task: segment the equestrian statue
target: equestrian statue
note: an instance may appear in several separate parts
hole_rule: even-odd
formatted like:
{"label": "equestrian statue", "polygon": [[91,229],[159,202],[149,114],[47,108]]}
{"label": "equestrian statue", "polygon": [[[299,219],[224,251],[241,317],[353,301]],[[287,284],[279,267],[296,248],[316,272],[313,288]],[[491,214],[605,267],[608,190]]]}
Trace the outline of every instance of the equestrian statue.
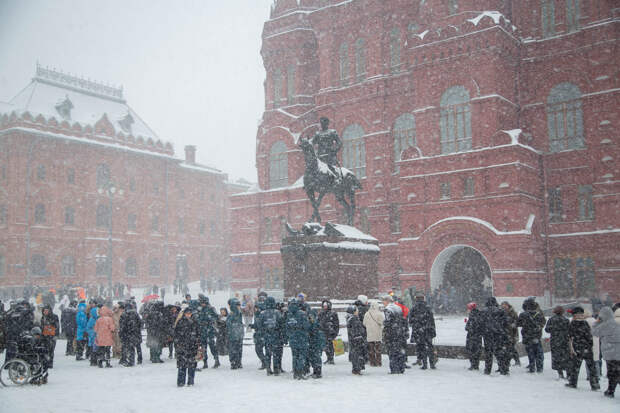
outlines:
{"label": "equestrian statue", "polygon": [[[353,225],[355,210],[355,190],[363,187],[353,172],[339,165],[337,155],[343,144],[335,130],[329,128],[329,119],[323,116],[320,120],[321,130],[317,132],[311,140],[303,137],[300,141],[299,146],[303,153],[306,165],[303,182],[304,188],[313,208],[313,214],[310,220],[321,223],[319,208],[324,196],[328,193],[333,193],[340,204],[344,207],[348,225]],[[317,148],[316,153],[314,148],[315,144]]]}

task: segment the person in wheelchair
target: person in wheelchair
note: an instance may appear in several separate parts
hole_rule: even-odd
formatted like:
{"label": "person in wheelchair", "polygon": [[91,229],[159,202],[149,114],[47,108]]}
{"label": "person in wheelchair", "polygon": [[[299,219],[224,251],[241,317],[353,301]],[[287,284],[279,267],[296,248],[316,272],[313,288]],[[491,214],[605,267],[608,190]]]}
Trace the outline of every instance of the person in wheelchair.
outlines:
{"label": "person in wheelchair", "polygon": [[30,365],[31,373],[31,378],[30,383],[35,385],[46,384],[48,380],[49,348],[43,337],[40,327],[35,326],[28,332],[24,332],[19,338],[16,358],[20,358]]}

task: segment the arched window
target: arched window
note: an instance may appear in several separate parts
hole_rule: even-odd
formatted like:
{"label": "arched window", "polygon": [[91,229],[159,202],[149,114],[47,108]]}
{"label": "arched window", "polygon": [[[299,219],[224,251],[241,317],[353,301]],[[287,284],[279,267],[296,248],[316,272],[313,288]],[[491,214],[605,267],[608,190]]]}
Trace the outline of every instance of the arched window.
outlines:
{"label": "arched window", "polygon": [[270,150],[269,163],[269,176],[270,188],[276,188],[288,186],[288,171],[287,150],[286,143],[279,141],[272,145]]}
{"label": "arched window", "polygon": [[349,71],[349,66],[348,45],[345,41],[340,45],[339,54],[339,66],[340,84],[345,87],[348,83]]}
{"label": "arched window", "polygon": [[581,105],[581,93],[579,89],[576,85],[569,83],[561,83],[552,89],[547,99],[547,110],[548,131],[550,143],[550,152],[556,152],[564,150],[575,149],[584,147],[583,124],[583,117]]}
{"label": "arched window", "polygon": [[390,67],[392,72],[398,72],[401,62],[401,47],[400,30],[397,28],[393,28],[390,34]]}
{"label": "arched window", "polygon": [[579,29],[580,9],[580,0],[566,0],[566,5],[567,27],[569,32],[575,31]]}
{"label": "arched window", "polygon": [[356,81],[360,82],[361,81],[366,78],[366,71],[367,73],[366,64],[366,49],[365,42],[363,38],[359,38],[356,42],[355,47],[355,61]]}
{"label": "arched window", "polygon": [[405,113],[398,117],[395,122],[393,128],[394,150],[394,165],[396,171],[396,162],[401,160],[402,152],[407,149],[416,145],[415,132],[415,119],[413,115],[408,113]]}
{"label": "arched window", "polygon": [[364,136],[365,134],[364,130],[359,124],[354,124],[349,126],[344,130],[342,135],[343,145],[343,166],[349,169],[351,169],[358,178],[362,178],[366,176],[366,172],[365,168],[366,160]]}
{"label": "arched window", "polygon": [[134,257],[130,257],[126,259],[125,268],[125,272],[126,276],[131,277],[136,277],[137,275],[138,268],[137,267],[137,262],[135,258]]}
{"label": "arched window", "polygon": [[295,84],[296,70],[295,66],[291,65],[287,68],[287,104],[290,105],[294,104],[295,90]]}
{"label": "arched window", "polygon": [[472,146],[471,115],[469,101],[469,92],[462,86],[456,86],[448,89],[442,96],[440,101],[441,111],[440,125],[441,133],[441,152],[444,154],[470,150]]}

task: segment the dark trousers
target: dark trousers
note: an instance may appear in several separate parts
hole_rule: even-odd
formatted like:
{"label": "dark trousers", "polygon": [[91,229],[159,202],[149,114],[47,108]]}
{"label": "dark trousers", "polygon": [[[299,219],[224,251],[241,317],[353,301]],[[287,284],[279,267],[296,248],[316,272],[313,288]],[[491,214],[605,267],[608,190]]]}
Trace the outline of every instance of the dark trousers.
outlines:
{"label": "dark trousers", "polygon": [[122,349],[121,360],[125,362],[127,364],[131,366],[135,365],[135,360],[136,346],[129,341],[122,341]]}
{"label": "dark trousers", "polygon": [[110,363],[110,352],[111,346],[100,346],[98,347],[97,348],[97,361],[100,366],[105,362],[108,366]]}
{"label": "dark trousers", "polygon": [[281,344],[275,344],[273,347],[273,365],[274,371],[278,371],[278,372],[282,370],[283,345]]}
{"label": "dark trousers", "polygon": [[423,366],[427,366],[427,359],[432,368],[435,364],[434,353],[434,348],[432,342],[432,338],[423,337],[422,339],[416,340],[416,344],[417,358],[422,361]]}
{"label": "dark trousers", "polygon": [[592,354],[587,355],[589,356],[584,357],[581,355],[572,355],[569,362],[568,377],[569,384],[576,386],[577,384],[579,373],[582,364],[582,360],[586,362],[586,367],[588,371],[588,375],[591,386],[598,384],[598,377],[596,371],[596,366]]}
{"label": "dark trousers", "polygon": [[67,335],[66,337],[67,341],[66,346],[66,350],[65,354],[68,355],[74,355],[75,352],[74,347],[74,340],[75,338],[76,337]]}
{"label": "dark trousers", "polygon": [[503,346],[499,345],[494,345],[489,342],[488,344],[486,340],[485,341],[484,349],[485,353],[485,373],[490,374],[492,370],[493,360],[493,355],[497,359],[497,363],[500,371],[500,374],[505,375],[509,373],[510,356],[507,351]]}
{"label": "dark trousers", "polygon": [[54,355],[55,351],[56,343],[53,336],[44,336],[44,341],[47,347],[48,351],[48,367],[53,368]]}
{"label": "dark trousers", "polygon": [[178,368],[178,372],[177,383],[178,386],[182,386],[186,384],[186,376],[187,378],[187,385],[194,385],[195,371],[197,370],[194,368]]}
{"label": "dark trousers", "polygon": [[97,349],[97,348],[94,344],[93,346],[89,346],[90,352],[89,357],[91,365],[96,365],[97,363],[97,354],[98,356]]}
{"label": "dark trousers", "polygon": [[207,351],[207,346],[211,353],[214,359],[214,360],[218,361],[219,360],[218,356],[218,352],[215,338],[214,337],[210,337],[207,341],[202,343],[202,344],[204,351],[204,358],[205,362],[206,362],[208,358]]}
{"label": "dark trousers", "polygon": [[170,341],[167,347],[168,347],[169,353],[169,358],[173,358],[174,350],[174,341]]}
{"label": "dark trousers", "polygon": [[229,340],[229,360],[232,367],[242,367],[242,347],[243,345],[242,340]]}
{"label": "dark trousers", "polygon": [[611,360],[606,362],[607,368],[608,386],[607,393],[613,395],[615,392],[616,385],[620,383],[620,360]]}
{"label": "dark trousers", "polygon": [[149,347],[150,351],[150,361],[152,362],[156,362],[160,360],[161,359],[162,349],[161,345],[156,345],[158,346],[153,346]]}
{"label": "dark trousers", "polygon": [[350,360],[352,364],[352,372],[357,373],[364,369],[366,352],[366,346],[360,346],[360,348],[350,350]]}
{"label": "dark trousers", "polygon": [[261,362],[262,366],[266,366],[265,353],[265,342],[262,340],[256,340],[255,338],[255,352],[257,356]]}
{"label": "dark trousers", "polygon": [[540,340],[536,343],[530,343],[525,346],[527,352],[529,364],[529,368],[530,372],[533,372],[535,368],[537,372],[543,372],[544,354],[542,346]]}
{"label": "dark trousers", "polygon": [[400,373],[404,373],[405,369],[405,359],[403,351],[399,345],[388,345],[388,353],[389,361],[390,373],[395,374]]}
{"label": "dark trousers", "polygon": [[313,373],[321,375],[322,366],[322,362],[321,358],[322,350],[320,347],[310,347],[308,353],[308,358],[309,362],[313,369]]}
{"label": "dark trousers", "polygon": [[478,369],[479,367],[482,350],[482,342],[481,338],[471,338],[467,340],[466,347],[469,353],[470,367],[474,369]]}
{"label": "dark trousers", "polygon": [[368,345],[369,362],[371,366],[380,366],[382,365],[381,354],[381,342],[369,342]]}
{"label": "dark trousers", "polygon": [[85,346],[88,343],[84,340],[78,340],[80,341],[76,341],[76,359],[79,358],[81,359],[83,355]]}
{"label": "dark trousers", "polygon": [[307,358],[308,347],[291,347],[293,362],[293,368],[295,377],[303,375]]}
{"label": "dark trousers", "polygon": [[326,343],[326,345],[324,349],[325,352],[327,357],[327,361],[334,361],[334,353],[333,340],[329,340],[329,338]]}
{"label": "dark trousers", "polygon": [[267,369],[271,369],[271,368],[273,364],[273,371],[277,370],[276,364],[275,349],[273,344],[271,344],[265,343],[264,352],[263,364]]}

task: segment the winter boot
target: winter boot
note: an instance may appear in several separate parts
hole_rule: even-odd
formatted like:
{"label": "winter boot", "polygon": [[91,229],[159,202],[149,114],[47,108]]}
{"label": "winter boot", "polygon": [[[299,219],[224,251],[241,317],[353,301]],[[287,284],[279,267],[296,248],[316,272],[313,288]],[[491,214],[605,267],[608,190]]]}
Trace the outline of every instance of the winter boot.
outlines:
{"label": "winter boot", "polygon": [[427,359],[425,357],[422,361],[422,366],[420,368],[421,370],[425,370],[428,369]]}
{"label": "winter boot", "polygon": [[614,392],[610,391],[611,390],[606,390],[604,393],[605,398],[606,397],[613,398],[616,396],[614,396]]}
{"label": "winter boot", "polygon": [[108,368],[112,368],[113,366],[111,365],[109,360],[106,360],[106,366],[104,367]]}
{"label": "winter boot", "polygon": [[97,364],[99,368],[103,368],[103,360],[99,360],[97,363]]}
{"label": "winter boot", "polygon": [[216,368],[220,367],[220,365],[219,358],[216,358],[215,361],[213,368],[215,369]]}
{"label": "winter boot", "polygon": [[203,369],[208,369],[208,363],[207,359],[204,359],[203,364]]}
{"label": "winter boot", "polygon": [[558,378],[561,379],[565,379],[565,377],[563,371],[564,370],[558,370]]}
{"label": "winter boot", "polygon": [[322,378],[322,371],[321,367],[318,367],[313,369],[313,373],[312,377],[315,379],[318,379]]}
{"label": "winter boot", "polygon": [[266,369],[266,373],[269,377],[270,376],[274,374],[270,367],[268,366]]}

